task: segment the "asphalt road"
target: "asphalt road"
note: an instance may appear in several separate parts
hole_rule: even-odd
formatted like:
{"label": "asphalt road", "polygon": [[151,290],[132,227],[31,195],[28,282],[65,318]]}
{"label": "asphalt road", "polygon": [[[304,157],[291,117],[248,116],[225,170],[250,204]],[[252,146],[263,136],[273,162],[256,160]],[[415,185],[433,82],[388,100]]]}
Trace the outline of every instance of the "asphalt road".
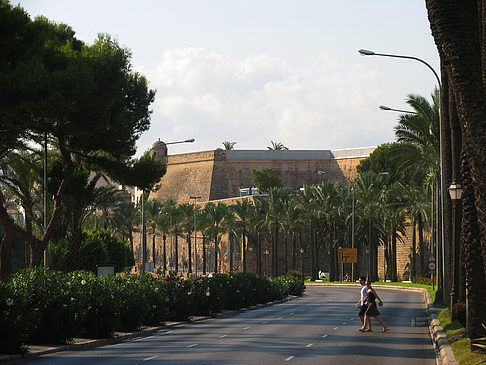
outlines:
{"label": "asphalt road", "polygon": [[381,326],[374,320],[374,332],[362,333],[356,330],[360,325],[355,305],[359,297],[358,288],[310,287],[302,298],[268,307],[201,322],[192,323],[150,336],[103,347],[73,352],[61,352],[21,361],[22,364],[213,364],[395,364],[408,364],[435,365],[435,355],[427,327],[413,326],[416,318],[426,316],[422,293],[377,289],[378,293],[385,303],[380,309],[382,318],[391,330],[385,333],[381,333]]}

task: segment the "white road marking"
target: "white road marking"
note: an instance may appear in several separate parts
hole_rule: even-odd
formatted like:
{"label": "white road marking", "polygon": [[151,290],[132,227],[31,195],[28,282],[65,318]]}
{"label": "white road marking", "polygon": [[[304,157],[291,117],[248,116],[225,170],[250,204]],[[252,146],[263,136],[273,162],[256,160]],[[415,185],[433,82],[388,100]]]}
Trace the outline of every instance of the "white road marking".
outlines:
{"label": "white road marking", "polygon": [[289,316],[293,316],[295,313],[294,314],[293,312],[289,314]]}
{"label": "white road marking", "polygon": [[337,327],[332,328],[335,330],[336,330],[339,328]]}
{"label": "white road marking", "polygon": [[250,328],[249,326],[244,328],[242,329],[245,330],[246,330]]}
{"label": "white road marking", "polygon": [[354,317],[349,319],[352,320],[350,321],[354,320]]}
{"label": "white road marking", "polygon": [[326,334],[322,335],[322,338],[324,338],[328,336],[329,335]]}
{"label": "white road marking", "polygon": [[160,336],[174,332],[171,330],[160,334],[158,335]]}
{"label": "white road marking", "polygon": [[219,338],[224,338],[228,336],[226,334],[224,335],[219,336]]}
{"label": "white road marking", "polygon": [[285,361],[289,361],[293,359],[295,356],[289,356],[289,357],[285,359]]}
{"label": "white road marking", "polygon": [[283,317],[279,317],[278,319],[277,317],[277,320],[281,320],[282,318]]}
{"label": "white road marking", "polygon": [[344,322],[343,321],[342,325],[346,325],[348,323]]}
{"label": "white road marking", "polygon": [[305,346],[308,348],[311,347],[315,344],[313,343],[311,343]]}
{"label": "white road marking", "polygon": [[187,348],[190,348],[199,345],[196,343],[194,344],[188,345]]}
{"label": "white road marking", "polygon": [[158,357],[158,355],[155,355],[153,356],[142,360],[145,361],[146,361],[154,359]]}
{"label": "white road marking", "polygon": [[266,324],[270,321],[265,321],[263,322],[262,323],[262,324]]}

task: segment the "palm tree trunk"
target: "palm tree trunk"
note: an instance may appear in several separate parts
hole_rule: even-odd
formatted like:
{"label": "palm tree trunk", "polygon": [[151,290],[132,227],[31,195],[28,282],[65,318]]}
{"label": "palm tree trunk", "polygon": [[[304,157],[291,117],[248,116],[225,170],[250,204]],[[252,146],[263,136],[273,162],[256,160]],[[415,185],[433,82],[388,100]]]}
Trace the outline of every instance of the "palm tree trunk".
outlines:
{"label": "palm tree trunk", "polygon": [[246,241],[245,228],[243,225],[242,230],[242,249],[243,267],[243,272],[246,273],[247,269],[246,247]]}
{"label": "palm tree trunk", "polygon": [[272,251],[272,259],[273,263],[272,272],[274,277],[278,277],[278,246],[279,232],[278,221],[276,221],[275,224],[275,233],[274,248]]}
{"label": "palm tree trunk", "polygon": [[206,269],[207,267],[206,263],[207,258],[206,253],[206,238],[204,234],[203,237],[202,245],[203,251],[203,272],[204,274],[208,271]]}
{"label": "palm tree trunk", "polygon": [[412,250],[411,254],[410,273],[410,280],[413,281],[416,275],[416,223],[415,218],[412,223]]}
{"label": "palm tree trunk", "polygon": [[156,266],[156,241],[155,228],[154,230],[152,240],[152,260],[153,258],[154,270]]}
{"label": "palm tree trunk", "polygon": [[12,271],[11,257],[11,253],[13,242],[13,233],[8,231],[8,227],[3,226],[4,230],[4,234],[1,242],[0,249],[0,280],[4,282],[8,281],[10,275]]}
{"label": "palm tree trunk", "polygon": [[175,229],[174,233],[175,238],[174,247],[174,256],[175,272],[178,273],[178,261],[179,263],[178,256],[178,231],[179,230]]}
{"label": "palm tree trunk", "polygon": [[297,236],[295,229],[292,234],[292,270],[296,271],[296,250],[297,244],[296,246]]}
{"label": "palm tree trunk", "polygon": [[463,202],[463,216],[462,226],[465,257],[466,288],[467,306],[467,334],[470,339],[476,339],[484,335],[481,324],[486,322],[486,314],[484,308],[484,304],[486,301],[486,283],[484,279],[484,269],[485,263],[481,252],[480,235],[480,230],[476,206],[476,200],[474,192],[474,184],[469,174],[467,160],[463,157],[463,185],[464,189],[462,202]]}
{"label": "palm tree trunk", "polygon": [[312,217],[310,220],[310,246],[311,266],[311,280],[314,281],[316,280],[317,276],[316,254],[316,250],[314,236],[314,225]]}
{"label": "palm tree trunk", "polygon": [[187,233],[186,238],[188,250],[188,273],[192,273],[192,259],[191,244],[191,240],[190,233]]}
{"label": "palm tree trunk", "polygon": [[424,272],[425,264],[424,255],[425,257],[425,252],[423,232],[424,229],[422,216],[420,213],[418,216],[418,229],[419,251],[419,274],[421,277],[425,276]]}
{"label": "palm tree trunk", "polygon": [[284,237],[284,273],[285,275],[288,271],[288,255],[287,238],[287,234],[285,234]]}
{"label": "palm tree trunk", "polygon": [[392,236],[391,246],[392,266],[392,276],[391,280],[395,282],[399,281],[398,280],[397,256],[397,234],[396,230],[394,230]]}
{"label": "palm tree trunk", "polygon": [[218,271],[218,247],[217,240],[218,242],[218,238],[216,235],[214,242],[214,273],[217,273]]}
{"label": "palm tree trunk", "polygon": [[167,267],[166,262],[167,264],[166,247],[166,236],[164,233],[163,238],[163,268],[164,274],[167,270]]}

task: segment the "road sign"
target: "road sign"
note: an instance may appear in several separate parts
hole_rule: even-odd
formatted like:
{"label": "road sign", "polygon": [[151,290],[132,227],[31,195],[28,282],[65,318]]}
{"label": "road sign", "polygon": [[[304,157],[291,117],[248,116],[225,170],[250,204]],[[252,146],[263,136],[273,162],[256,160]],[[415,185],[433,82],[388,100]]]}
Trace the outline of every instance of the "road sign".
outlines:
{"label": "road sign", "polygon": [[357,248],[339,248],[338,251],[338,263],[357,263],[358,259]]}
{"label": "road sign", "polygon": [[429,265],[429,269],[431,270],[435,270],[436,266],[434,262],[430,262]]}

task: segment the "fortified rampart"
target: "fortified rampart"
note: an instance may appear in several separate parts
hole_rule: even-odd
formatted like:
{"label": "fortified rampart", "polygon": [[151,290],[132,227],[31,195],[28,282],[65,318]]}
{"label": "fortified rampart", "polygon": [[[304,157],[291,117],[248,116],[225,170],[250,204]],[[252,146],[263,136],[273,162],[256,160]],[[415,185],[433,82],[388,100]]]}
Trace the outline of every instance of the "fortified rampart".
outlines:
{"label": "fortified rampart", "polygon": [[[252,182],[251,171],[266,168],[271,168],[276,171],[285,187],[295,190],[305,185],[317,184],[325,180],[345,183],[347,179],[352,180],[356,175],[356,165],[373,151],[375,147],[339,150],[220,150],[206,151],[168,156],[167,163],[167,172],[160,182],[158,191],[151,194],[151,198],[163,201],[170,199],[178,203],[188,202],[190,196],[200,196],[202,201],[209,201],[230,198],[239,196],[239,189],[254,186]],[[318,171],[325,172],[319,175]]]}

